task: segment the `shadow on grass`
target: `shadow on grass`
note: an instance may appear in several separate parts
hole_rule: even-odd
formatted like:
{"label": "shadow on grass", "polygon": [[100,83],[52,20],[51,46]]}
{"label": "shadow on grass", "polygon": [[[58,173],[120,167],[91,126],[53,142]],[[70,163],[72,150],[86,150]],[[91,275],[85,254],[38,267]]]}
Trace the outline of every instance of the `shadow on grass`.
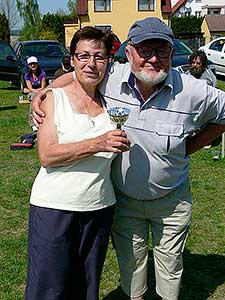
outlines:
{"label": "shadow on grass", "polygon": [[225,76],[221,75],[216,74],[218,75],[216,76],[218,80],[224,81],[225,80]]}
{"label": "shadow on grass", "polygon": [[[182,279],[182,283],[179,300],[204,300],[208,299],[220,285],[224,284],[225,280],[225,257],[220,255],[212,254],[207,255],[193,254],[192,255],[188,249],[184,252],[183,260],[184,258],[184,270]],[[148,284],[148,290],[145,295],[145,299],[150,300],[156,300],[161,299],[155,292],[154,268],[153,263],[152,255],[152,251],[149,251],[149,267],[148,271],[149,275]],[[129,299],[122,291],[121,287],[119,287],[113,291],[101,300],[113,300],[117,299],[121,300],[125,300]],[[224,299],[225,295],[221,295],[220,299]]]}
{"label": "shadow on grass", "polygon": [[17,109],[17,106],[16,105],[13,105],[9,106],[0,106],[0,111],[10,110],[13,109]]}

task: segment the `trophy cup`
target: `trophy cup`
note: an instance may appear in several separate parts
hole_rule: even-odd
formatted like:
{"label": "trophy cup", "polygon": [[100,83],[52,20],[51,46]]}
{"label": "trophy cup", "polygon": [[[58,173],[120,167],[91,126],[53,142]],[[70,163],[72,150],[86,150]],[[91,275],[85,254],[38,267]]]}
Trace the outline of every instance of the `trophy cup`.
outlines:
{"label": "trophy cup", "polygon": [[117,129],[121,129],[122,125],[125,123],[129,116],[130,110],[128,108],[118,107],[114,107],[107,110],[107,111],[109,115],[112,122],[116,124],[116,127]]}

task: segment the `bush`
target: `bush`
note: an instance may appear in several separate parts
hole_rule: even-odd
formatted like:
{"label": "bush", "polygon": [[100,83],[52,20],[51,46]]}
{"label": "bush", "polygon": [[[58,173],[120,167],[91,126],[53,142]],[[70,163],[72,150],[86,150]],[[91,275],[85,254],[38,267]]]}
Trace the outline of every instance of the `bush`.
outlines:
{"label": "bush", "polygon": [[171,28],[173,31],[176,38],[180,38],[180,39],[201,37],[203,35],[201,32],[201,26],[203,19],[202,17],[190,16],[178,17],[174,16],[170,18],[171,22]]}

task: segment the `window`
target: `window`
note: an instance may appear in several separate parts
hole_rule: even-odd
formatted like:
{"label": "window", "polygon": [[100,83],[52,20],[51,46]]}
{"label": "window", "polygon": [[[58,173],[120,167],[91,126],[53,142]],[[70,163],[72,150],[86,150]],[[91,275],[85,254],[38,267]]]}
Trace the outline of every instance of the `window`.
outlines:
{"label": "window", "polygon": [[223,40],[218,40],[220,41],[216,41],[210,45],[209,49],[221,52],[223,48],[225,41]]}
{"label": "window", "polygon": [[213,15],[217,15],[221,13],[221,9],[219,8],[209,8],[208,10],[208,14]]}
{"label": "window", "polygon": [[96,12],[98,12],[103,11],[101,12],[111,11],[111,0],[94,0],[94,11]]}
{"label": "window", "polygon": [[155,4],[155,0],[138,0],[138,10],[141,11],[153,11],[154,9]]}
{"label": "window", "polygon": [[95,25],[95,28],[100,29],[103,31],[111,31],[111,25]]}

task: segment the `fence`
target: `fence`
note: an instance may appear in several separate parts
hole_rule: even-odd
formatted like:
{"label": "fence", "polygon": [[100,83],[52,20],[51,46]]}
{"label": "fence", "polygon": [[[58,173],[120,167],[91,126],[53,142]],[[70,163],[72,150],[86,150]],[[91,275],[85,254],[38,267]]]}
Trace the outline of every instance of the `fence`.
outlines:
{"label": "fence", "polygon": [[186,39],[182,38],[181,40],[187,45],[194,51],[198,50],[200,46],[205,45],[205,40],[204,38],[200,38],[196,37],[198,38],[192,38]]}

